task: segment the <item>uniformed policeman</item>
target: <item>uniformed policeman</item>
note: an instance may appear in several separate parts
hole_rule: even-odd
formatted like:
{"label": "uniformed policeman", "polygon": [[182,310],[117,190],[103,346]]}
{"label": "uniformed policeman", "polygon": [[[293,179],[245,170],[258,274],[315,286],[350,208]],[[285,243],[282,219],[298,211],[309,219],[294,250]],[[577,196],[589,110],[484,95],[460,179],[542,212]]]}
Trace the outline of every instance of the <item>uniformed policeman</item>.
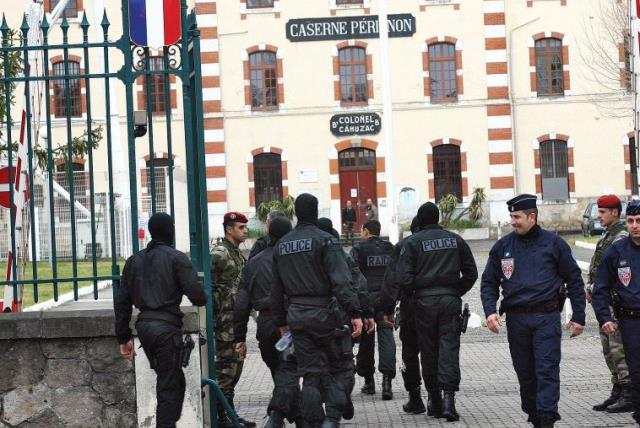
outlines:
{"label": "uniformed policeman", "polygon": [[132,360],[135,354],[131,330],[129,326],[132,313],[132,304],[141,311],[135,324],[139,339],[152,368],[157,374],[156,393],[157,398],[156,417],[157,427],[174,427],[181,414],[185,390],[185,379],[181,365],[181,353],[183,348],[182,331],[182,313],[179,306],[185,294],[194,305],[202,306],[206,304],[206,294],[189,259],[182,253],[173,248],[175,230],[173,219],[165,213],[156,213],[149,219],[148,226],[152,239],[145,249],[130,257],[127,261],[123,270],[120,289],[114,301],[116,335],[122,356]]}
{"label": "uniformed policeman", "polygon": [[[415,324],[415,305],[413,291],[409,289],[402,290],[400,282],[397,280],[396,269],[401,250],[406,239],[402,239],[395,246],[385,273],[384,282],[376,308],[384,313],[385,322],[390,326],[399,325],[399,335],[402,345],[402,366],[401,370],[404,386],[409,394],[409,401],[403,405],[403,410],[408,413],[415,414],[420,414],[426,411],[421,395],[421,380],[419,351],[417,335]],[[409,231],[415,233],[419,230],[417,217],[413,217]],[[400,299],[399,313],[400,317],[396,320],[394,314],[395,304]],[[432,408],[429,416],[435,416]]]}
{"label": "uniformed policeman", "polygon": [[572,330],[571,337],[581,334],[585,324],[585,292],[580,269],[572,255],[569,245],[557,235],[542,229],[537,224],[538,213],[535,195],[522,194],[507,202],[514,231],[498,241],[491,250],[481,283],[481,295],[488,328],[495,333],[499,333],[499,327],[502,323],[496,307],[501,287],[503,297],[500,313],[506,312],[508,338],[513,365],[518,377],[523,411],[529,415],[528,421],[537,427],[552,427],[560,417],[558,410],[560,387],[559,367],[561,354],[561,315],[565,283],[574,313],[568,327]]}
{"label": "uniformed policeman", "polygon": [[[295,200],[295,213],[299,221],[294,230],[280,239],[274,251],[274,283],[270,299],[274,318],[283,335],[289,330],[292,334],[299,374],[303,376],[302,399],[304,421],[312,428],[320,427],[329,428],[338,426],[346,405],[346,394],[342,382],[336,381],[331,372],[331,366],[339,362],[343,354],[351,353],[351,334],[354,338],[360,335],[362,326],[360,305],[339,243],[333,237],[316,226],[318,218],[318,200],[310,194],[302,194]],[[353,334],[342,322],[342,308],[351,319]],[[285,296],[290,306],[285,311]],[[336,337],[343,337],[342,341],[337,341]]]}
{"label": "uniformed policeman", "polygon": [[[601,331],[600,335],[605,361],[611,373],[612,388],[610,396],[603,402],[593,406],[593,410],[614,413],[632,411],[631,390],[631,383],[625,357],[624,349],[619,331],[609,335]],[[607,229],[597,243],[595,252],[591,260],[589,271],[589,279],[587,287],[587,299],[590,304],[593,285],[602,257],[611,244],[624,237],[628,236],[624,223],[620,221],[621,201],[616,195],[603,195],[597,200],[599,223]]]}
{"label": "uniformed policeman", "polygon": [[[439,225],[439,209],[433,202],[427,202],[420,207],[417,214],[420,231],[408,238],[403,245],[397,267],[398,277],[404,289],[414,290],[416,329],[418,333],[418,343],[422,360],[422,372],[429,395],[433,416],[445,418],[449,421],[457,421],[459,416],[455,407],[455,392],[459,390],[460,377],[459,358],[462,302],[461,297],[469,291],[478,277],[476,263],[468,245],[459,235],[442,229]],[[444,395],[440,406],[442,390]]]}
{"label": "uniformed policeman", "polygon": [[[229,404],[233,407],[234,389],[240,378],[243,366],[243,362],[234,348],[233,313],[235,298],[245,260],[237,247],[247,238],[248,231],[247,226],[248,219],[242,213],[234,212],[229,212],[224,215],[223,225],[225,236],[223,240],[213,248],[211,256],[211,271],[214,282],[213,293],[214,313],[216,318],[215,323],[216,357],[216,374],[218,383]],[[229,427],[233,426],[230,419],[225,415],[224,408],[218,403],[219,424],[223,427]],[[247,427],[255,427],[256,424],[239,417],[239,421]]]}
{"label": "uniformed policeman", "polygon": [[[270,245],[270,235],[268,234],[257,239],[250,251],[248,258],[250,260],[259,253]],[[280,211],[275,210],[269,212],[267,216],[266,225],[267,230],[269,230],[271,222],[278,217],[282,217],[286,218],[286,215]]]}
{"label": "uniformed policeman", "polygon": [[[626,217],[626,225],[629,236],[617,241],[610,246],[602,259],[596,279],[593,293],[592,302],[598,321],[606,334],[614,334],[619,328],[621,335],[631,379],[633,408],[634,408],[633,418],[640,425],[640,201],[631,201],[627,206]],[[610,309],[612,305],[617,313],[615,319]]]}
{"label": "uniformed policeman", "polygon": [[[352,247],[350,255],[366,278],[368,291],[372,301],[377,301],[383,284],[384,274],[389,263],[393,247],[391,243],[380,238],[381,224],[376,220],[369,220],[362,227],[362,240]],[[395,354],[396,348],[392,327],[385,324],[383,312],[377,312],[375,316],[378,343],[379,369],[383,376],[382,395],[382,400],[391,400],[393,396],[391,383],[395,375],[396,358]],[[356,372],[366,380],[361,391],[365,394],[375,394],[375,385],[373,376],[375,371],[374,353],[375,349],[375,335],[366,334],[361,336],[358,354],[356,358]]]}
{"label": "uniformed policeman", "polygon": [[283,427],[285,416],[291,423],[296,422],[297,426],[302,426],[300,407],[300,390],[295,357],[288,352],[280,352],[274,348],[281,335],[272,318],[269,303],[269,296],[273,282],[273,252],[276,241],[292,230],[291,222],[285,216],[277,216],[270,220],[268,246],[253,258],[248,261],[244,268],[234,307],[234,332],[237,351],[243,359],[247,352],[246,343],[247,326],[252,308],[258,312],[256,337],[258,341],[261,357],[270,370],[274,384],[273,394],[268,409],[270,417],[266,426],[270,428]]}

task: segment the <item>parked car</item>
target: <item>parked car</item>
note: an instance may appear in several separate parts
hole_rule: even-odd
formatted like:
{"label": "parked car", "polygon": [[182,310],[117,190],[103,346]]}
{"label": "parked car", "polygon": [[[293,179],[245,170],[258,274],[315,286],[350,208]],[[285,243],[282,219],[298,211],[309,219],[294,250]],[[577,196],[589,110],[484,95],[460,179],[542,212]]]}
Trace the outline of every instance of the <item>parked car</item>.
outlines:
{"label": "parked car", "polygon": [[[596,202],[590,202],[587,206],[583,214],[582,219],[581,225],[583,236],[588,237],[586,236],[597,235],[604,233],[605,229],[600,223],[598,217],[598,207]],[[626,209],[626,202],[622,201],[622,208],[621,219],[625,219]]]}

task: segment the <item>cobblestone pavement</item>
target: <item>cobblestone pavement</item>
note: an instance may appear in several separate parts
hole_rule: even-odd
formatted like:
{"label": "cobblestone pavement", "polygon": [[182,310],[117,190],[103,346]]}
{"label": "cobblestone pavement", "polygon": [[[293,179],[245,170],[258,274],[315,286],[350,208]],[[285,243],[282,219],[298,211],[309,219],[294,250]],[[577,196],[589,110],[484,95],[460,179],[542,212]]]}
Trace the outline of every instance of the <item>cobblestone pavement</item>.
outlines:
{"label": "cobblestone pavement", "polygon": [[[398,376],[394,381],[394,401],[381,401],[379,390],[376,396],[361,395],[362,379],[358,377],[353,395],[357,415],[350,421],[343,421],[343,427],[406,427],[429,426],[464,427],[527,427],[525,415],[520,409],[520,400],[517,380],[512,366],[505,331],[496,336],[484,328],[470,330],[462,339],[461,360],[462,381],[461,390],[457,396],[457,408],[462,417],[458,423],[448,423],[423,415],[409,415],[403,412],[401,407],[407,398],[400,375],[400,342],[396,335],[398,350]],[[610,377],[602,356],[596,321],[592,310],[587,308],[587,328],[581,337],[570,339],[566,333],[562,349],[560,413],[563,419],[556,426],[587,427],[612,427],[635,426],[629,413],[614,415],[592,411],[592,405],[600,402],[607,396],[610,389]],[[273,385],[268,371],[260,357],[255,340],[249,343],[249,352],[242,377],[236,391],[236,405],[241,416],[256,421],[263,421]],[[484,268],[492,241],[471,242],[480,273]],[[478,282],[464,300],[469,303],[471,310],[483,317],[479,295]],[[576,251],[576,258],[589,262],[590,254]],[[250,322],[252,330],[248,337],[255,337],[255,324]],[[377,374],[376,385],[380,389],[381,375]]]}

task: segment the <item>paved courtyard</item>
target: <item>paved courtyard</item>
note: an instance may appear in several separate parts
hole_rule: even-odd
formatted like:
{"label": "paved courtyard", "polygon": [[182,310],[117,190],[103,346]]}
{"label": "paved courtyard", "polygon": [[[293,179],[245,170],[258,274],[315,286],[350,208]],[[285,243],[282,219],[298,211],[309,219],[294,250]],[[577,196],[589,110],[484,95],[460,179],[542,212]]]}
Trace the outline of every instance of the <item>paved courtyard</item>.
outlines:
{"label": "paved courtyard", "polygon": [[[362,379],[358,377],[353,396],[356,412],[354,420],[342,422],[344,427],[406,427],[429,426],[466,427],[527,427],[525,415],[520,409],[519,391],[516,377],[512,366],[505,331],[496,336],[482,327],[470,331],[462,337],[461,362],[462,379],[461,390],[457,396],[457,408],[462,417],[458,423],[448,423],[423,415],[409,415],[403,412],[401,407],[407,398],[400,374],[400,342],[396,335],[398,362],[398,375],[394,381],[394,401],[381,401],[380,394],[381,374],[376,376],[377,396],[361,395]],[[562,351],[560,412],[563,419],[556,426],[587,427],[612,427],[635,426],[629,413],[614,415],[592,411],[592,405],[601,401],[607,396],[610,389],[609,375],[602,356],[597,327],[592,309],[587,307],[587,328],[581,337],[570,339],[566,331]],[[268,370],[260,358],[257,342],[249,342],[249,352],[242,378],[236,391],[236,403],[241,416],[258,421],[263,420],[273,385]],[[471,244],[480,273],[484,268],[491,242],[484,241]],[[468,303],[472,311],[482,316],[478,282],[464,299]],[[590,252],[576,250],[575,254],[578,259],[589,262]]]}

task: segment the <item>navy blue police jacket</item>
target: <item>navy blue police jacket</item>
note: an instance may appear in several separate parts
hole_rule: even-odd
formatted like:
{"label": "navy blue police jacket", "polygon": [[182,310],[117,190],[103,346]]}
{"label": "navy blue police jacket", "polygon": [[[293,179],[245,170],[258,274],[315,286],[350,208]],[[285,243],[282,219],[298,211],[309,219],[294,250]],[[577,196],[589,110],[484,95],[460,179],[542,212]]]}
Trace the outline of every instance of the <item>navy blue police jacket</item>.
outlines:
{"label": "navy blue police jacket", "polygon": [[612,244],[606,252],[599,267],[593,291],[592,304],[600,326],[609,321],[614,321],[610,309],[612,303],[611,290],[616,291],[620,299],[620,306],[625,309],[640,310],[640,247],[633,242],[631,238],[627,237]]}
{"label": "navy blue police jacket", "polygon": [[386,269],[390,261],[394,248],[393,244],[378,237],[373,237],[368,239],[361,241],[354,245],[350,253],[351,256],[366,279],[369,293],[379,293],[382,288]]}
{"label": "navy blue police jacket", "polygon": [[573,311],[572,321],[584,325],[586,304],[584,286],[580,270],[568,244],[560,237],[535,225],[527,235],[521,236],[513,232],[500,239],[492,248],[481,281],[481,297],[486,317],[497,312],[496,308],[501,288],[503,297],[502,306],[506,313],[511,308],[557,301],[561,287],[566,284]]}
{"label": "navy blue police jacket", "polygon": [[361,310],[356,290],[353,284],[352,275],[347,263],[344,253],[338,241],[331,235],[319,229],[316,225],[309,223],[298,223],[294,229],[279,240],[275,247],[273,257],[273,268],[274,282],[270,294],[270,302],[274,320],[278,327],[286,325],[286,318],[285,297],[335,297],[338,303],[351,319],[361,317]]}

